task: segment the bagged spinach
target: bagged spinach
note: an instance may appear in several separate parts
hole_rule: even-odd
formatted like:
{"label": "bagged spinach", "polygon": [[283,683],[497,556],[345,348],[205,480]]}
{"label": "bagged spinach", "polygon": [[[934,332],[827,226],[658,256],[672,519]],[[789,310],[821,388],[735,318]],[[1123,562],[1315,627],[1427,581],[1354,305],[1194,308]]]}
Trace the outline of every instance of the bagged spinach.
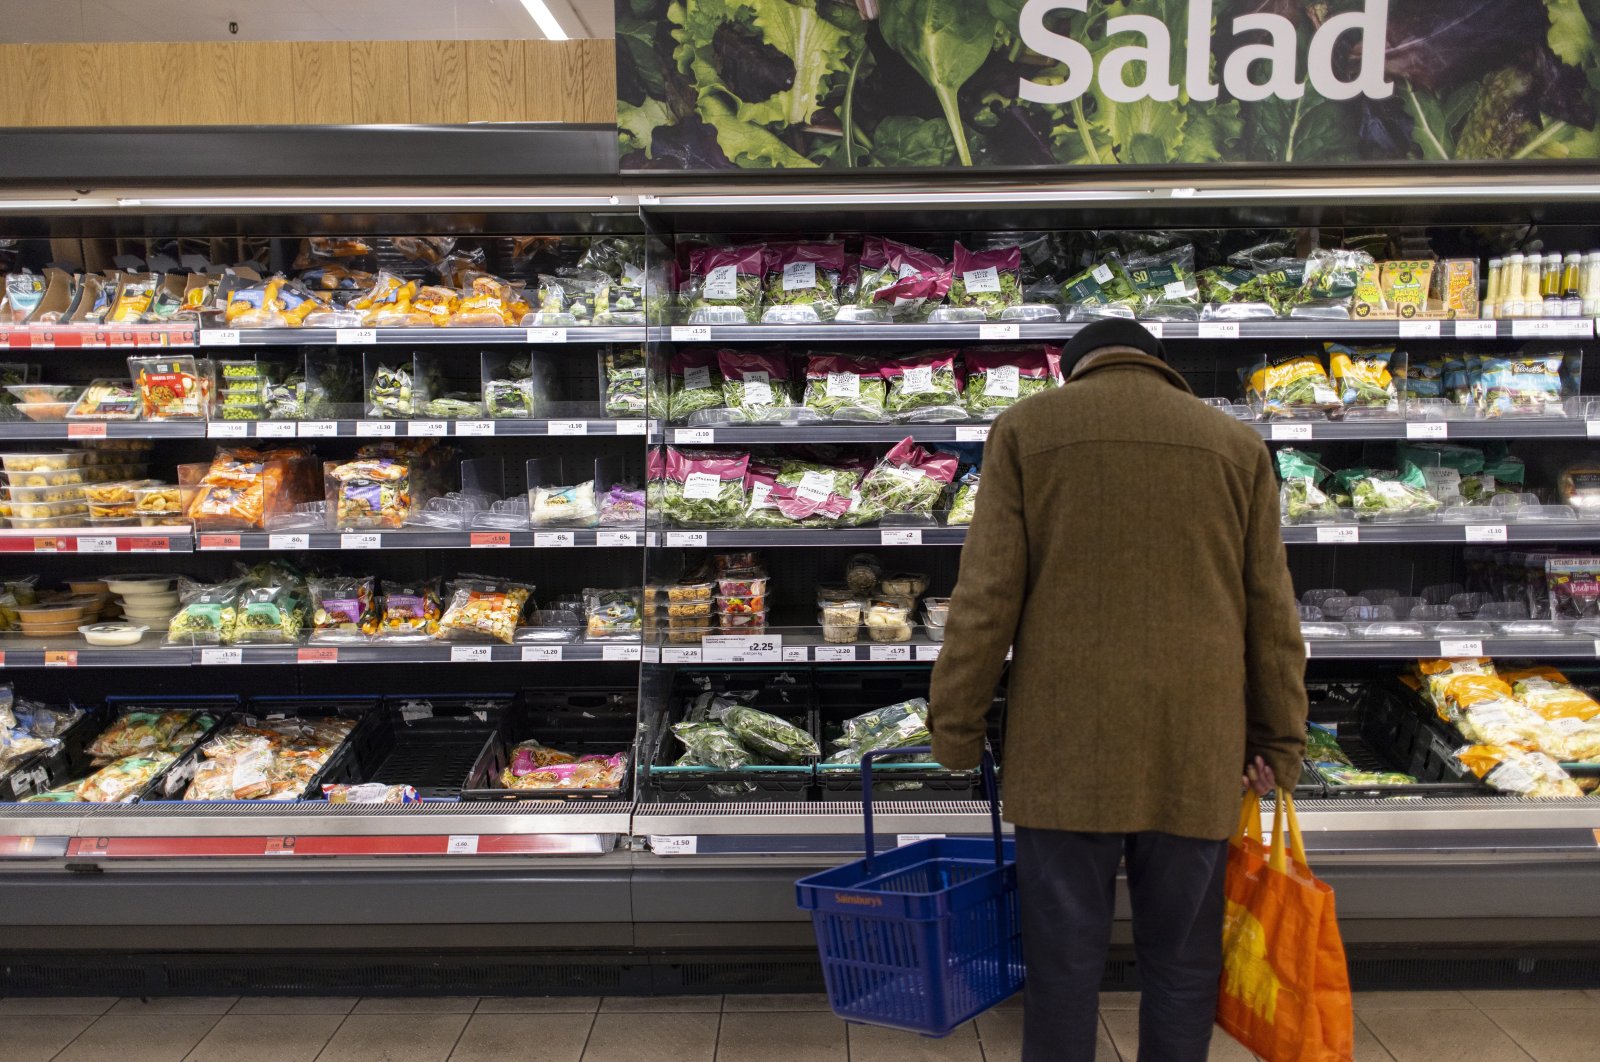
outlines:
{"label": "bagged spinach", "polygon": [[735,526],[744,514],[747,501],[744,484],[749,462],[748,454],[688,451],[667,447],[660,509],[667,519],[684,526],[715,527]]}
{"label": "bagged spinach", "polygon": [[[870,711],[844,721],[842,736],[834,742],[838,750],[827,759],[831,763],[858,763],[864,752],[927,744],[930,736],[928,724],[928,702],[921,697]],[[876,757],[874,763],[901,758]]]}
{"label": "bagged spinach", "polygon": [[608,417],[620,418],[643,416],[646,411],[646,367],[642,350],[630,349],[610,352],[605,355],[605,412]]}
{"label": "bagged spinach", "polygon": [[709,323],[755,324],[761,320],[765,249],[761,244],[735,247],[697,248],[690,256],[690,323]]}
{"label": "bagged spinach", "polygon": [[793,398],[790,392],[790,368],[788,358],[775,354],[741,353],[722,349],[717,356],[718,367],[722,377],[723,407],[730,412],[733,420],[743,422],[769,421],[787,416],[793,407]]}
{"label": "bagged spinach", "polygon": [[1194,320],[1198,318],[1200,307],[1199,289],[1194,276],[1194,247],[1187,245],[1149,254],[1135,254],[1124,258],[1121,263],[1129,286],[1138,300],[1136,311],[1138,317],[1156,320]]}
{"label": "bagged spinach", "polygon": [[1020,348],[970,348],[962,352],[962,358],[967,370],[964,396],[967,409],[974,418],[991,420],[1023,398],[1054,388],[1055,381],[1050,362],[1044,347]]}
{"label": "bagged spinach", "polygon": [[967,414],[962,404],[960,383],[955,370],[955,350],[944,350],[921,353],[902,360],[887,361],[881,370],[888,383],[886,406],[888,413],[898,419],[921,422],[964,419]]}
{"label": "bagged spinach", "polygon": [[762,762],[727,728],[717,723],[703,722],[680,722],[671,727],[673,734],[685,746],[685,753],[676,761],[675,766],[691,766],[730,770],[736,770]]}
{"label": "bagged spinach", "polygon": [[1326,342],[1324,346],[1329,359],[1332,379],[1340,400],[1347,411],[1398,413],[1399,397],[1392,370],[1397,358],[1403,359],[1392,345],[1352,346],[1344,343]]}
{"label": "bagged spinach", "polygon": [[769,246],[766,251],[764,300],[767,307],[762,319],[769,323],[790,323],[829,322],[836,318],[840,303],[839,290],[845,263],[843,243],[823,242]]}
{"label": "bagged spinach", "polygon": [[827,419],[854,422],[877,422],[885,419],[886,399],[886,384],[880,369],[864,360],[843,355],[813,355],[807,361],[803,407]]}
{"label": "bagged spinach", "polygon": [[1120,258],[1112,253],[1064,282],[1060,289],[1060,298],[1069,309],[1088,316],[1113,316],[1133,318],[1139,300],[1127,280]]}
{"label": "bagged spinach", "polygon": [[668,420],[679,423],[688,421],[693,414],[706,410],[720,408],[723,403],[723,381],[718,364],[718,352],[702,349],[696,349],[674,353],[669,364]]}
{"label": "bagged spinach", "polygon": [[1005,309],[1022,305],[1023,287],[1021,279],[1021,250],[1015,245],[982,251],[970,251],[958,242],[955,246],[949,294],[950,305],[959,308],[979,308],[989,320],[999,319]]}
{"label": "bagged spinach", "polygon": [[742,745],[758,755],[778,764],[797,764],[821,754],[814,738],[803,729],[775,715],[733,702],[719,700],[710,710],[712,718],[726,727]]}

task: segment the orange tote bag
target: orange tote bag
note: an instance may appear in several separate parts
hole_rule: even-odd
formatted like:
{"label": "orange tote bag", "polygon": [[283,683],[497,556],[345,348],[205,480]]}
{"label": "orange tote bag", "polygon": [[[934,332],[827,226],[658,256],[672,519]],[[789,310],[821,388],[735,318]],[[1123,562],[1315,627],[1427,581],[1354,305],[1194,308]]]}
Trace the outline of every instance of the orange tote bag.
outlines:
{"label": "orange tote bag", "polygon": [[1279,789],[1270,846],[1262,841],[1259,802],[1253,793],[1246,795],[1237,832],[1230,845],[1227,869],[1223,969],[1217,1023],[1244,1046],[1268,1062],[1353,1062],[1353,1011],[1345,955],[1336,920],[1333,890],[1314,876],[1308,865],[1291,795]]}

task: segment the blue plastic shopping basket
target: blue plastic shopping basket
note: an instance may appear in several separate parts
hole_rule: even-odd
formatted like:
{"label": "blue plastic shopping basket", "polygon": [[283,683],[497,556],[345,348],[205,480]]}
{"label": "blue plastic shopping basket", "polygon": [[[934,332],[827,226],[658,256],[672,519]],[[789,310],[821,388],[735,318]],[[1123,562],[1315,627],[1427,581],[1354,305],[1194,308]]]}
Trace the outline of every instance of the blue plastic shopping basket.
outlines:
{"label": "blue plastic shopping basket", "polygon": [[[800,907],[811,910],[830,1003],[836,1015],[847,1020],[942,1036],[1020,990],[1024,979],[1014,846],[1002,838],[993,759],[986,749],[982,765],[984,791],[990,803],[993,840],[939,838],[912,843],[878,856],[874,850],[871,761],[878,751],[863,755],[862,774],[865,858],[804,878],[796,884]],[[881,749],[882,754],[923,753],[929,748]]]}

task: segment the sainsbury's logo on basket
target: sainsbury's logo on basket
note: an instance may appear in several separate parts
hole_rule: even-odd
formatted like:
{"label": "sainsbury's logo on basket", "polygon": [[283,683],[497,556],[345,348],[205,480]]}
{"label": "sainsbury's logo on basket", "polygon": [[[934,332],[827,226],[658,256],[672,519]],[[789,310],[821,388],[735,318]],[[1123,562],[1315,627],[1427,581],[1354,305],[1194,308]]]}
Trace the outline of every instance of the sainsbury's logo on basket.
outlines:
{"label": "sainsbury's logo on basket", "polygon": [[875,896],[836,892],[834,896],[834,901],[840,904],[870,907],[883,907],[883,899]]}

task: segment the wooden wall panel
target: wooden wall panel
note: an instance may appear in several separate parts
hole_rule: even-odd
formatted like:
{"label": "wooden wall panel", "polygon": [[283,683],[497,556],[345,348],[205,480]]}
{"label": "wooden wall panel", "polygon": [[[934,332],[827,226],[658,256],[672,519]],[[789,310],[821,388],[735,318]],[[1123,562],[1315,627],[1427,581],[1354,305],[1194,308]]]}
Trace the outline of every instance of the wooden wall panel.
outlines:
{"label": "wooden wall panel", "polygon": [[610,124],[615,117],[613,41],[609,40],[565,41],[275,42],[0,45],[0,128],[54,125],[109,126],[277,124],[450,124],[471,121],[536,121]]}

